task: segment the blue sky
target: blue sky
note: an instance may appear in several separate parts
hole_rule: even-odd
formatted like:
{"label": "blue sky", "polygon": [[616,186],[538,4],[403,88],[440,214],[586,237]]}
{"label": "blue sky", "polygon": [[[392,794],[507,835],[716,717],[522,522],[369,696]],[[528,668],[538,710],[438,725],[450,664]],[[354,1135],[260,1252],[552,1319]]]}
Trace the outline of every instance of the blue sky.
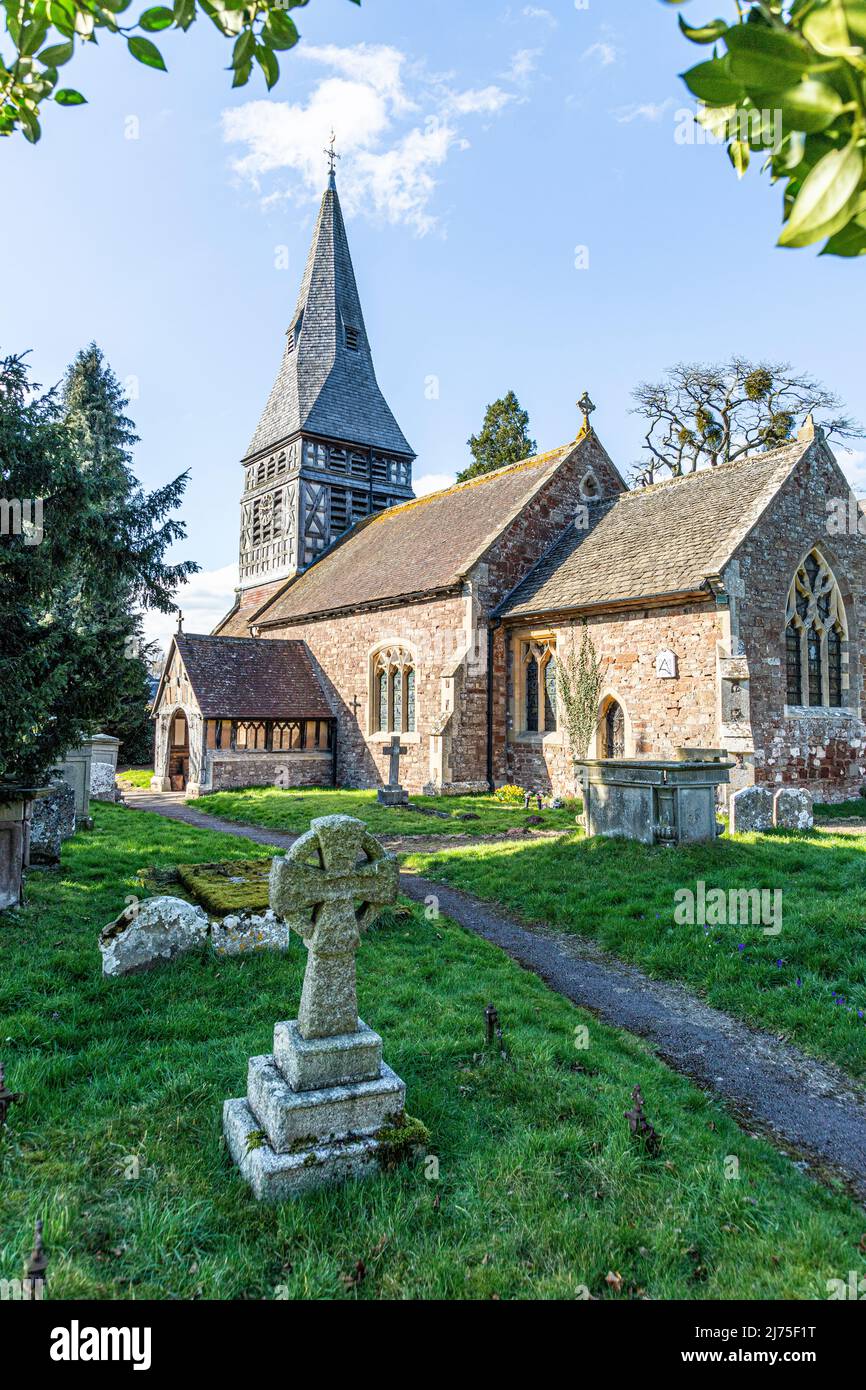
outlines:
{"label": "blue sky", "polygon": [[[528,410],[539,448],[553,447],[577,432],[576,399],[587,387],[597,404],[596,428],[623,471],[640,456],[640,422],[629,413],[631,388],[677,360],[719,359],[732,352],[790,361],[831,385],[864,417],[862,267],[776,246],[781,198],[754,169],[738,184],[722,148],[677,143],[678,114],[688,103],[677,73],[703,56],[678,34],[675,9],[653,0],[472,0],[472,5],[411,0],[316,0],[296,14],[303,44],[282,58],[283,77],[269,97],[259,78],[237,93],[229,88],[228,46],[204,18],[185,36],[160,37],[169,75],[139,67],[111,38],[77,57],[67,79],[88,96],[88,107],[46,112],[42,143],[33,149],[17,137],[2,143],[4,190],[16,209],[0,226],[4,257],[2,348],[30,349],[37,380],[54,382],[78,348],[95,338],[133,396],[130,411],[138,426],[137,470],[148,487],[190,469],[185,515],[189,536],[177,553],[197,559],[205,571],[181,597],[189,630],[206,630],[230,601],[236,557],[240,463],[276,371],[325,177],[323,146],[333,123],[342,155],[338,180],[379,381],[418,457],[415,476],[421,490],[447,483],[466,460],[466,443],[489,401],[513,387]],[[866,457],[841,460],[859,487],[866,482]],[[694,2],[692,19],[733,8]]]}

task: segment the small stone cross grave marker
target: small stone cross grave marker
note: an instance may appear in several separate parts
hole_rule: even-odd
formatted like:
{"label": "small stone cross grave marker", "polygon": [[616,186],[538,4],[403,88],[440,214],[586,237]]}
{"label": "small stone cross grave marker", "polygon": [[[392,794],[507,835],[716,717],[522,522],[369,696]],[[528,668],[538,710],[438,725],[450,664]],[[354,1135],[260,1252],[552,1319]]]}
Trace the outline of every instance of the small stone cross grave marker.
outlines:
{"label": "small stone cross grave marker", "polygon": [[223,1111],[223,1126],[230,1153],[258,1199],[280,1200],[311,1188],[376,1171],[378,1161],[388,1152],[394,1130],[403,1124],[405,1084],[382,1059],[382,1038],[357,1017],[356,956],[361,934],[383,906],[396,900],[398,864],[356,818],[337,815],[315,819],[284,857],[273,859],[270,878],[270,907],[303,939],[308,953],[298,1018],[276,1023],[273,1053],[249,1059],[246,1099],[227,1099]]}
{"label": "small stone cross grave marker", "polygon": [[400,756],[408,751],[407,747],[401,744],[399,733],[391,736],[388,751],[389,763],[388,782],[386,786],[378,790],[377,799],[381,804],[392,805],[405,804],[408,800],[408,795],[401,785],[400,780],[399,764]]}
{"label": "small stone cross grave marker", "polygon": [[355,958],[362,932],[384,905],[396,900],[398,871],[396,859],[384,851],[362,822],[348,816],[336,815],[312,820],[311,829],[294,844],[285,857],[273,860],[270,881],[270,902],[273,909],[306,942],[308,957],[298,1018],[299,1029],[304,1038],[320,1038],[355,1032],[358,1025]]}

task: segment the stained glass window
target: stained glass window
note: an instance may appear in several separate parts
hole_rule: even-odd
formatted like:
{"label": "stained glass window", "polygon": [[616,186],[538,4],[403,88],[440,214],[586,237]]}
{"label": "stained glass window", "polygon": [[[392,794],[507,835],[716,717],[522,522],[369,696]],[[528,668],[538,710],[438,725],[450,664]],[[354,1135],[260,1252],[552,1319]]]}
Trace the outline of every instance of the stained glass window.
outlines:
{"label": "stained glass window", "polygon": [[800,705],[802,700],[802,679],[801,640],[799,630],[792,625],[788,625],[786,634],[787,702],[792,705]]}
{"label": "stained glass window", "polygon": [[414,668],[410,668],[407,673],[406,698],[406,732],[415,732],[415,673]]}
{"label": "stained glass window", "polygon": [[415,732],[416,720],[416,691],[413,658],[409,652],[399,647],[389,647],[377,653],[373,662],[373,696],[375,731],[383,733]]}
{"label": "stained glass window", "polygon": [[377,675],[378,726],[380,731],[387,732],[389,727],[388,708],[388,669],[380,669]]}
{"label": "stained glass window", "polygon": [[833,707],[842,707],[842,641],[838,627],[834,626],[828,633],[827,640],[827,657],[829,705]]}
{"label": "stained glass window", "polygon": [[534,655],[530,653],[525,668],[525,729],[530,732],[538,732],[538,662]]}
{"label": "stained glass window", "polygon": [[[787,702],[792,705],[841,707],[843,700],[843,671],[847,662],[845,609],[839,588],[829,567],[819,552],[813,550],[796,573],[789,592],[786,619],[786,684]],[[805,670],[803,660],[803,645],[806,653]]]}
{"label": "stained glass window", "polygon": [[556,660],[552,654],[545,665],[543,674],[544,680],[545,721],[544,726],[546,732],[555,731],[557,726],[557,693]]}

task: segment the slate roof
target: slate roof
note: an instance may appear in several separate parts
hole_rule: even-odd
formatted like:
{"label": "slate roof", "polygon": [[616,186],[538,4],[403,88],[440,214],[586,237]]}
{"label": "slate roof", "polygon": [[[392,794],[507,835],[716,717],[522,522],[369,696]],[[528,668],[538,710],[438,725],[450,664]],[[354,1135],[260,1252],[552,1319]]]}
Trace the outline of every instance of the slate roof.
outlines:
{"label": "slate roof", "polygon": [[282,624],[317,614],[354,609],[362,605],[454,589],[485,551],[574,450],[574,440],[566,446],[391,508],[363,519],[328,548],[306,571],[288,581],[250,620],[257,626]]}
{"label": "slate roof", "polygon": [[[335,182],[332,178],[324,194],[294,315],[292,319],[280,367],[269,398],[244,458],[284,442],[302,430],[339,441],[352,442],[415,457],[383,396],[376,379]],[[345,328],[357,332],[357,351],[347,347]]]}
{"label": "slate roof", "polygon": [[332,715],[304,642],[299,640],[274,640],[183,634],[177,634],[174,639],[202,713],[206,717],[239,718],[328,718]]}
{"label": "slate roof", "polygon": [[498,612],[513,617],[700,591],[707,577],[718,574],[812,442],[799,441],[769,453],[745,456],[733,462],[621,494],[615,500],[590,505],[590,528],[581,532],[570,528],[501,604]]}

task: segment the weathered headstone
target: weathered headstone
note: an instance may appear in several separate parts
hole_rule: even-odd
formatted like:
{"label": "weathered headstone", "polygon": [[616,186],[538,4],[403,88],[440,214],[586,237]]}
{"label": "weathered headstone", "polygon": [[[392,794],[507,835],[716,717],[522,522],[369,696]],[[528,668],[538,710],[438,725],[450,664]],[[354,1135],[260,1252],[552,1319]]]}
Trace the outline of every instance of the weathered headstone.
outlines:
{"label": "weathered headstone", "polygon": [[813,828],[813,797],[811,792],[804,788],[786,787],[776,791],[773,804],[773,822],[776,827],[804,830]]}
{"label": "weathered headstone", "polygon": [[220,921],[213,921],[211,928],[211,941],[215,954],[223,956],[250,954],[271,950],[280,952],[290,949],[290,927],[269,909],[262,913],[244,911],[228,914]]}
{"label": "weathered headstone", "polygon": [[114,767],[108,762],[94,760],[91,767],[90,799],[104,802],[116,802],[122,799],[120,791],[116,784]]}
{"label": "weathered headstone", "polygon": [[393,735],[390,741],[389,750],[389,779],[386,786],[377,790],[377,801],[381,804],[390,806],[403,805],[408,802],[408,792],[401,786],[399,778],[399,761],[401,754],[407,753],[407,748],[401,744],[399,735]]}
{"label": "weathered headstone", "polygon": [[117,976],[143,971],[162,961],[167,961],[204,944],[208,937],[210,924],[207,916],[201,908],[178,898],[159,896],[129,905],[117,919],[102,930],[99,940],[104,976]]}
{"label": "weathered headstone", "polygon": [[339,815],[316,819],[284,858],[273,859],[269,895],[273,910],[304,940],[308,954],[298,1018],[275,1026],[273,1054],[250,1058],[247,1097],[224,1102],[224,1129],[230,1153],[258,1199],[278,1200],[317,1186],[376,1171],[376,1160],[403,1121],[405,1085],[382,1060],[382,1039],[358,1018],[355,961],[361,934],[385,904],[396,900],[398,865],[357,819]]}
{"label": "weathered headstone", "polygon": [[729,829],[731,834],[763,831],[773,827],[773,793],[769,788],[754,785],[742,789],[731,796],[729,808],[730,816]]}
{"label": "weathered headstone", "polygon": [[31,822],[30,857],[32,863],[55,864],[59,862],[62,843],[75,832],[75,791],[66,781],[54,781],[46,792],[36,797],[33,803]]}

